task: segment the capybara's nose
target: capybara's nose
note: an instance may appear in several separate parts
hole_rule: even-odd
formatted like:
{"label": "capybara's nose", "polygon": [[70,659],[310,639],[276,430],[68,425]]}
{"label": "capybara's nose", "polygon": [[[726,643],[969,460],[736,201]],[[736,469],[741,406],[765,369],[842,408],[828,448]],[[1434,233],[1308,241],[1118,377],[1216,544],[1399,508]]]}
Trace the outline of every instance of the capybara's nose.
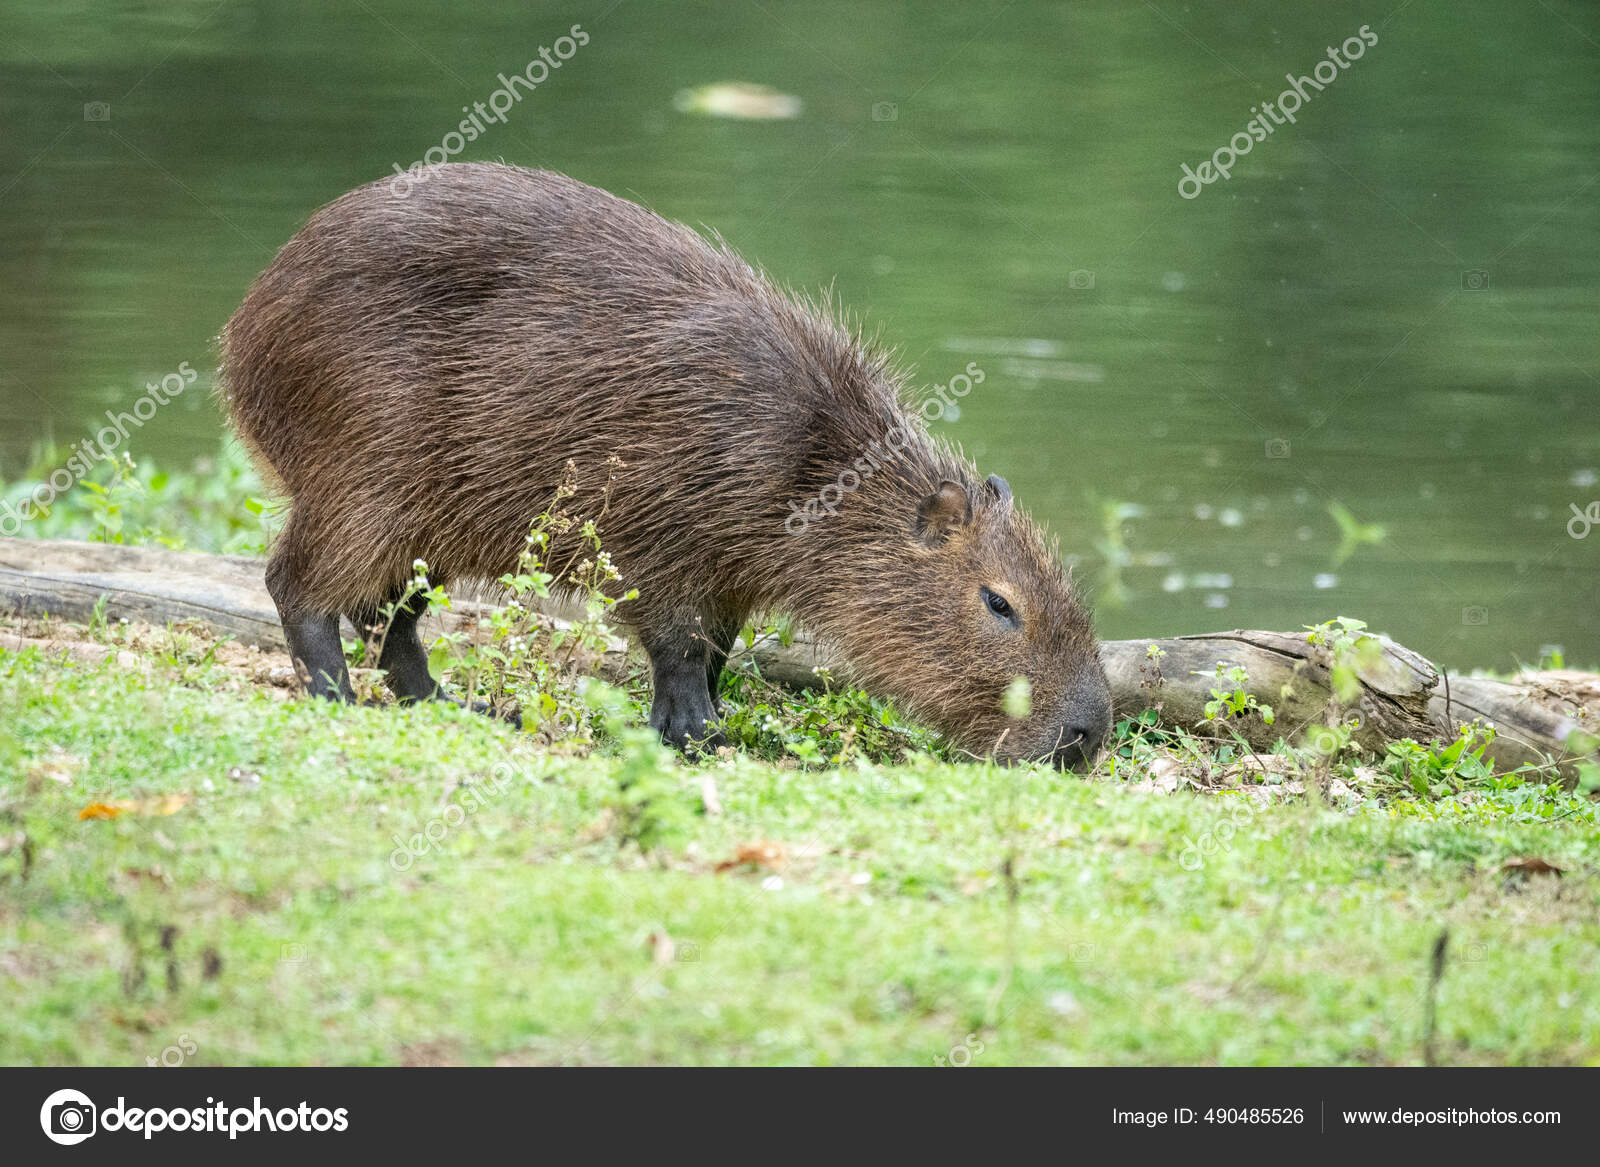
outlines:
{"label": "capybara's nose", "polygon": [[1056,767],[1061,769],[1086,767],[1093,763],[1110,732],[1111,724],[1111,706],[1109,688],[1102,682],[1089,687],[1085,692],[1077,695],[1066,718],[1059,739],[1060,743],[1052,754],[1052,759]]}
{"label": "capybara's nose", "polygon": [[1062,744],[1053,752],[1052,761],[1057,769],[1071,769],[1086,768],[1097,757],[1105,737],[1104,729],[1096,724],[1069,725],[1064,728],[1061,737]]}

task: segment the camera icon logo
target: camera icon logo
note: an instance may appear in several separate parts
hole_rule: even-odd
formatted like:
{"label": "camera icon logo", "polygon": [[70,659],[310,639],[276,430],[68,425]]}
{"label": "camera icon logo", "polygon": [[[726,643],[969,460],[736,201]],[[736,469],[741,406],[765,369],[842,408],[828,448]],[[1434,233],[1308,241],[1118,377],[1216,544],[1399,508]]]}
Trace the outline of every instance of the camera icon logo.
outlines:
{"label": "camera icon logo", "polygon": [[1265,443],[1265,456],[1269,459],[1286,459],[1290,457],[1291,449],[1289,439],[1267,439]]}
{"label": "camera icon logo", "polygon": [[1470,626],[1480,626],[1487,625],[1489,620],[1488,610],[1484,607],[1478,606],[1469,606],[1463,608],[1461,612],[1461,620],[1463,625]]}
{"label": "camera icon logo", "polygon": [[105,122],[110,120],[112,110],[108,102],[86,102],[83,107],[85,122]]}
{"label": "camera icon logo", "polygon": [[871,120],[881,122],[890,122],[898,120],[898,105],[890,102],[876,102],[871,107]]}
{"label": "camera icon logo", "polygon": [[1095,286],[1095,272],[1085,269],[1078,269],[1070,272],[1068,277],[1069,287],[1073,290],[1092,290]]}
{"label": "camera icon logo", "polygon": [[701,948],[698,942],[683,942],[676,947],[675,958],[679,963],[692,963],[699,962],[701,958]]}
{"label": "camera icon logo", "polygon": [[280,963],[304,963],[307,958],[307,950],[305,944],[297,942],[283,942],[280,948]]}
{"label": "camera icon logo", "polygon": [[1488,271],[1480,269],[1475,269],[1462,272],[1462,289],[1470,291],[1476,291],[1487,290],[1490,285],[1490,275]]}
{"label": "camera icon logo", "polygon": [[61,1089],[49,1095],[41,1108],[40,1121],[45,1135],[59,1145],[75,1145],[95,1134],[97,1127],[97,1107],[87,1096],[77,1090]]}

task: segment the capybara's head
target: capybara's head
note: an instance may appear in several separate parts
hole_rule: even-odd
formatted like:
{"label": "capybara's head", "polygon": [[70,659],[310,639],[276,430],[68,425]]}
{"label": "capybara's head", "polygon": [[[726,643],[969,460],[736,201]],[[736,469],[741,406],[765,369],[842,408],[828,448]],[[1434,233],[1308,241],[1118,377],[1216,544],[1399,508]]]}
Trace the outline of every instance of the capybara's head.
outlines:
{"label": "capybara's head", "polygon": [[[1111,730],[1112,701],[1088,615],[1055,551],[1032,520],[1015,506],[1006,481],[993,475],[981,486],[945,479],[906,515],[905,558],[895,565],[894,607],[878,608],[857,634],[861,650],[855,655],[886,688],[943,731],[958,749],[1004,761],[1047,760],[1062,768],[1091,762]],[[1003,707],[1008,691],[1018,677],[1026,679],[1031,690],[1026,716],[1015,718]]]}

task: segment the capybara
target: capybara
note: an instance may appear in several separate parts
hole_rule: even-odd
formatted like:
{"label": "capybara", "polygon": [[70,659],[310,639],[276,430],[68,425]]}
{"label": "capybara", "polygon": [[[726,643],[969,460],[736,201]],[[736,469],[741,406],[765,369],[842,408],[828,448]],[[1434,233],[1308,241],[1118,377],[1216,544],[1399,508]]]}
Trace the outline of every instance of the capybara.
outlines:
{"label": "capybara", "polygon": [[[998,477],[983,478],[959,452],[928,434],[890,361],[825,309],[787,295],[725,246],[635,204],[556,173],[470,162],[432,168],[425,182],[380,181],[349,192],[317,212],[260,276],[222,334],[224,394],[237,430],[293,502],[266,573],[294,657],[316,695],[352,700],[337,624],[342,612],[361,627],[404,596],[418,558],[435,584],[515,572],[530,527],[575,465],[573,513],[593,515],[612,474],[600,535],[635,599],[618,609],[650,656],[654,685],[651,725],[677,747],[717,742],[717,680],[738,630],[753,613],[788,612],[839,653],[862,684],[901,703],[971,754],[1072,764],[1091,757],[1110,729],[1110,695],[1087,614],[1059,557]],[[394,617],[378,664],[402,701],[441,697],[416,630],[421,605],[412,600]],[[1014,720],[1001,704],[1016,677],[1031,682],[1031,712]],[[556,543],[550,559],[562,563],[575,548]]]}

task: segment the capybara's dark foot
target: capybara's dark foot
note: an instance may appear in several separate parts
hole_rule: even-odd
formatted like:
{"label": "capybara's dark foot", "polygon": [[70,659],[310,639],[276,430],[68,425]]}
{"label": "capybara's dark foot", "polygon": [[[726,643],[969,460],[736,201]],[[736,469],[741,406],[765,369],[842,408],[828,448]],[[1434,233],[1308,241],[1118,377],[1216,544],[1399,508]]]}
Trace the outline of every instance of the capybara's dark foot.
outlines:
{"label": "capybara's dark foot", "polygon": [[700,713],[674,710],[664,714],[659,712],[662,704],[658,698],[652,708],[650,724],[661,736],[664,743],[691,757],[711,753],[728,743],[726,737],[716,726],[716,719],[708,710]]}
{"label": "capybara's dark foot", "polygon": [[[474,701],[471,706],[472,712],[499,718],[519,730],[523,727],[520,712],[510,711],[497,712],[491,704],[483,701]],[[456,704],[463,704],[457,700]]]}
{"label": "capybara's dark foot", "polygon": [[727,743],[725,737],[716,726],[720,714],[706,688],[704,672],[699,668],[679,668],[671,672],[655,668],[655,691],[649,722],[667,744],[687,754],[710,752]]}

